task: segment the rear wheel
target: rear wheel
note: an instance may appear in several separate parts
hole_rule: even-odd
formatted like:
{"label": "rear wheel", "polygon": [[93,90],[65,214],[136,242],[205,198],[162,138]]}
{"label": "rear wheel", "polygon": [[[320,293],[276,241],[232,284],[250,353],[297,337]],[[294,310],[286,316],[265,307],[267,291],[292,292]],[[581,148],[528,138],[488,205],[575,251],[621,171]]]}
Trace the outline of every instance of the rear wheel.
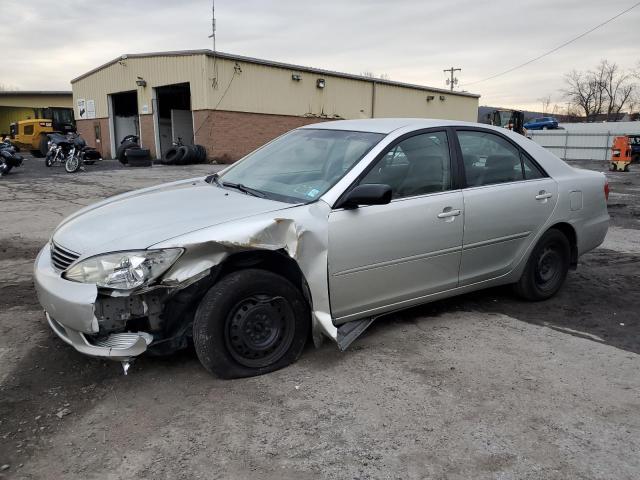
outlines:
{"label": "rear wheel", "polygon": [[211,288],[202,300],[196,312],[193,334],[195,348],[199,359],[207,370],[223,378],[235,378],[259,375],[282,368],[296,361],[301,354],[309,334],[310,320],[308,307],[301,293],[285,278],[267,271],[256,269],[247,269],[231,273]]}
{"label": "rear wheel", "polygon": [[534,301],[545,300],[555,295],[561,288],[566,278],[570,264],[571,248],[567,237],[560,231],[556,229],[549,229],[540,239],[533,249],[521,278],[515,286],[516,292],[523,298]]}
{"label": "rear wheel", "polygon": [[611,163],[610,170],[611,171],[617,171],[617,165],[615,163]]}

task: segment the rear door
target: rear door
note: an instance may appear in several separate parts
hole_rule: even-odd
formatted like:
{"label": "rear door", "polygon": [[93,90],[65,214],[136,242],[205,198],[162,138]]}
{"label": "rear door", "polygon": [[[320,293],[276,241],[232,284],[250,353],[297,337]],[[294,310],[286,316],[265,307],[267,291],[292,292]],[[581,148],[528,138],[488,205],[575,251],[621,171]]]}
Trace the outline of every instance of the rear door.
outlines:
{"label": "rear door", "polygon": [[465,219],[460,276],[460,286],[467,285],[501,276],[512,270],[551,215],[557,202],[558,190],[556,182],[546,174],[534,160],[506,137],[492,131],[477,129],[457,129],[457,137],[463,162],[466,185],[463,190]]}

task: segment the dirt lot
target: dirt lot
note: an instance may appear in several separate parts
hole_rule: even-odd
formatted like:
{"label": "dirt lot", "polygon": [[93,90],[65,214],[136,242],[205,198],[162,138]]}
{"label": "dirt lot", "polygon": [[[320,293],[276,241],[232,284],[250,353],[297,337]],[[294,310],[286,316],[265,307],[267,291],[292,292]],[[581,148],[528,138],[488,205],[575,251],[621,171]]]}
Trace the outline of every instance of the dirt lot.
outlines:
{"label": "dirt lot", "polygon": [[[191,350],[165,359],[141,358],[124,378],[119,365],[80,356],[48,330],[35,297],[31,275],[34,256],[61,219],[82,206],[123,191],[214,171],[212,166],[125,169],[110,161],[74,176],[46,169],[40,159],[28,159],[25,166],[0,180],[0,471],[0,478],[53,479],[217,479],[228,478],[295,479],[462,478],[539,479],[631,479],[640,476],[640,286],[640,167],[629,173],[607,173],[612,189],[609,205],[613,225],[603,247],[584,256],[558,297],[538,304],[520,302],[502,287],[432,304],[380,320],[344,354],[328,343],[318,350],[309,347],[298,364],[267,376],[227,382],[207,375]],[[583,167],[601,170],[603,165],[584,162]]]}

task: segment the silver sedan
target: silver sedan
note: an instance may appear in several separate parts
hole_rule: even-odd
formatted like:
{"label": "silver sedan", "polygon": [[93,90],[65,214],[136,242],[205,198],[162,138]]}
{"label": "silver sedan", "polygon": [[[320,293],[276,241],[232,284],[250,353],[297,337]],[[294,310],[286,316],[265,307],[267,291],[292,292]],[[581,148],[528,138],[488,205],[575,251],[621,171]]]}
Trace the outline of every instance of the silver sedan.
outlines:
{"label": "silver sedan", "polygon": [[131,360],[146,351],[165,355],[192,344],[205,369],[226,378],[256,375],[279,369],[297,360],[310,337],[317,346],[327,337],[345,350],[377,316],[415,305],[502,284],[513,284],[516,293],[534,302],[554,296],[581,255],[601,244],[606,234],[609,220],[606,205],[608,186],[603,174],[573,168],[530,140],[503,129],[478,124],[441,120],[407,119],[376,119],[319,123],[298,129],[279,137],[218,174],[158,186],[113,197],[83,209],[61,222],[35,262],[35,285],[50,327],[68,344],[88,355],[122,361],[126,371]]}

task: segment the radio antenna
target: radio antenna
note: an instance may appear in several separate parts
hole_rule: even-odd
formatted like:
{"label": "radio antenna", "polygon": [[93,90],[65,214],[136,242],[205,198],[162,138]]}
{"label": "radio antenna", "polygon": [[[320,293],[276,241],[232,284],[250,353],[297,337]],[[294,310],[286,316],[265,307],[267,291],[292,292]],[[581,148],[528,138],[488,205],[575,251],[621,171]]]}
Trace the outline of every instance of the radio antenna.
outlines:
{"label": "radio antenna", "polygon": [[210,36],[207,38],[212,38],[212,48],[215,55],[216,49],[216,30],[215,9],[215,0],[212,0],[212,32]]}
{"label": "radio antenna", "polygon": [[217,67],[216,44],[216,30],[215,7],[215,0],[212,0],[212,21],[211,25],[212,31],[208,38],[212,38],[212,47],[214,67],[214,77],[212,80],[212,86],[217,89],[217,81],[218,83],[217,74],[218,74]]}

